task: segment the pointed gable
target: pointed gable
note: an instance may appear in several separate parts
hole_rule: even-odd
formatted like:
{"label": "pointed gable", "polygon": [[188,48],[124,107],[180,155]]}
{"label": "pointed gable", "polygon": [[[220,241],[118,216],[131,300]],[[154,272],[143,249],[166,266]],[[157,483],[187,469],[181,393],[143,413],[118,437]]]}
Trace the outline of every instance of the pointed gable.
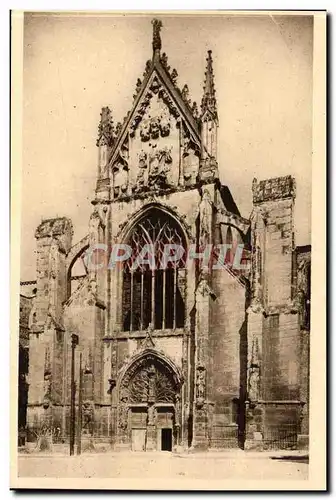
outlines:
{"label": "pointed gable", "polygon": [[113,143],[109,155],[108,171],[111,178],[112,198],[128,197],[152,190],[170,190],[196,184],[201,153],[201,135],[196,103],[191,104],[187,84],[182,91],[176,85],[177,72],[174,68],[171,72],[166,54],[160,54],[161,45],[160,30],[162,25],[161,21],[153,20],[153,56],[151,61],[147,61],[145,69],[143,81],[138,78],[136,86],[136,92],[132,109],[127,115],[122,125],[117,126]]}

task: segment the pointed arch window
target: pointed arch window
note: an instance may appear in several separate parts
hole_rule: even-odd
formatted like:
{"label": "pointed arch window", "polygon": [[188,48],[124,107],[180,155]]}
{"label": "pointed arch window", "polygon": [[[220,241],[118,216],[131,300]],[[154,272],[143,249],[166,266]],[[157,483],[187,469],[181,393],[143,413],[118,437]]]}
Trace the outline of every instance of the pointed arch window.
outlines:
{"label": "pointed arch window", "polygon": [[[175,219],[161,210],[154,209],[149,212],[134,226],[126,242],[132,249],[132,258],[125,262],[123,269],[122,319],[124,331],[137,331],[145,330],[150,326],[156,330],[182,328],[185,320],[185,290],[186,280],[185,265],[186,243],[182,229]],[[183,256],[174,262],[165,263],[165,256],[168,248],[172,249],[170,255],[175,253],[174,247],[166,247],[166,245],[177,245],[184,250]],[[152,251],[152,258],[144,253],[145,246]],[[143,259],[138,259],[141,254]]]}

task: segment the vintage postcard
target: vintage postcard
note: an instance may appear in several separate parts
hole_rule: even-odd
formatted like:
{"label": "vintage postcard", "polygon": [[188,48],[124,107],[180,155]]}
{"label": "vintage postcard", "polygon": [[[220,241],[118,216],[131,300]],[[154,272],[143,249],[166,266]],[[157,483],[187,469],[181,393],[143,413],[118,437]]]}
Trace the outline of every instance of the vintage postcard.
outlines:
{"label": "vintage postcard", "polygon": [[11,488],[211,490],[324,490],[326,486],[326,299],[325,295],[326,107],[326,15],[325,11],[218,12],[214,11],[110,12],[12,12],[12,173]]}

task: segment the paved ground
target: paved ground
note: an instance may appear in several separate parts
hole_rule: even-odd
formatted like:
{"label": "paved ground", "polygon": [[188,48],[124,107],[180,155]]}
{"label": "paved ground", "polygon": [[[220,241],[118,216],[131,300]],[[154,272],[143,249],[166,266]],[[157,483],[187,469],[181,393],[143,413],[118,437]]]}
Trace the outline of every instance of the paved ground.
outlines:
{"label": "paved ground", "polygon": [[239,451],[237,452],[198,454],[174,454],[166,452],[148,453],[125,452],[121,453],[96,453],[70,457],[58,454],[50,455],[35,454],[19,455],[18,462],[18,477],[47,477],[76,478],[157,478],[214,479],[263,479],[272,480],[276,479],[297,480],[308,479],[308,458],[301,453],[254,453]]}

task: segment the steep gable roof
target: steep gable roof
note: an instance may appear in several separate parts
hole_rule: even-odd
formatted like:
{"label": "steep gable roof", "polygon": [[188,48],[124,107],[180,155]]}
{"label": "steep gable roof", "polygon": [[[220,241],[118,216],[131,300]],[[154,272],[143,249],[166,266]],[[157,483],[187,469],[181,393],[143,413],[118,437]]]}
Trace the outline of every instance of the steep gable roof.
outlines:
{"label": "steep gable roof", "polygon": [[[177,75],[176,69],[170,73],[166,63],[164,62],[166,55],[160,56],[161,41],[155,45],[155,38],[157,39],[159,35],[159,31],[155,26],[156,19],[153,23],[154,28],[153,33],[153,56],[151,61],[147,61],[144,76],[142,84],[138,78],[137,93],[132,108],[126,117],[110,153],[110,161],[113,162],[117,155],[120,147],[125,139],[133,122],[137,117],[141,104],[149,90],[150,85],[154,78],[156,77],[167,93],[172,105],[176,108],[178,114],[182,116],[195,142],[200,146],[201,142],[200,129],[198,121],[195,117],[187,99],[184,99],[181,92],[176,85],[174,80]],[[159,27],[162,27],[160,22]]]}

